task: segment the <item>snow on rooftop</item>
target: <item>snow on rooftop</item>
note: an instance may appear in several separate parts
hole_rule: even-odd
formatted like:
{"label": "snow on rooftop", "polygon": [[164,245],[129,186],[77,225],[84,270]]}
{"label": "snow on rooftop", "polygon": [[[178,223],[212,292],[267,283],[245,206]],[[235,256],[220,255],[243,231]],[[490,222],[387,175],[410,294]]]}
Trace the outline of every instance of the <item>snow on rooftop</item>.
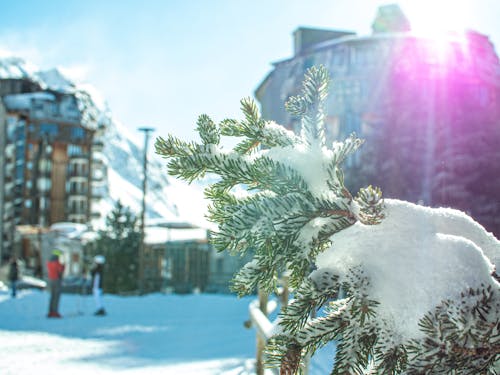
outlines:
{"label": "snow on rooftop", "polygon": [[48,92],[32,92],[34,93],[13,94],[4,96],[3,99],[5,105],[7,109],[12,110],[29,110],[32,105],[32,100],[55,101],[55,96]]}
{"label": "snow on rooftop", "polygon": [[50,229],[59,233],[63,235],[68,238],[80,238],[83,234],[89,230],[88,225],[84,224],[69,222],[59,222],[51,225]]}
{"label": "snow on rooftop", "polygon": [[61,71],[55,68],[49,70],[36,72],[34,75],[40,80],[45,88],[64,93],[73,93],[75,90],[75,84],[62,74]]}
{"label": "snow on rooftop", "polygon": [[381,303],[377,308],[378,314],[388,322],[393,322],[395,332],[400,335],[402,340],[422,337],[423,333],[419,330],[418,321],[445,299],[458,299],[463,291],[488,285],[498,288],[498,284],[491,275],[494,269],[493,261],[498,265],[500,254],[500,242],[469,217],[457,210],[441,208],[437,209],[425,207],[402,201],[387,199],[385,203],[386,207],[386,217],[381,224],[369,226],[358,222],[352,226],[331,236],[332,246],[323,253],[318,255],[316,264],[318,268],[331,268],[343,278],[347,276],[352,268],[361,266],[370,281],[370,297]]}
{"label": "snow on rooftop", "polygon": [[172,228],[154,227],[145,227],[145,242],[152,245],[155,244],[164,244],[168,242],[181,242],[186,241],[203,242],[207,242],[207,230],[201,228],[181,229]]}
{"label": "snow on rooftop", "polygon": [[31,78],[34,70],[34,67],[26,63],[23,59],[15,57],[7,57],[3,58],[0,58],[0,79],[16,79]]}

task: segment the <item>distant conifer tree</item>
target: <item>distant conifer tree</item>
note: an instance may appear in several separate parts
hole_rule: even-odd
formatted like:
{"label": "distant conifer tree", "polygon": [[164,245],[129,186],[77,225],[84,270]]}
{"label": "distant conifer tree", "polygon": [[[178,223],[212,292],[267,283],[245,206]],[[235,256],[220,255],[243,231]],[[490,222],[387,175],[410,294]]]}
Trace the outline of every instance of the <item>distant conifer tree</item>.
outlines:
{"label": "distant conifer tree", "polygon": [[122,293],[138,291],[138,254],[141,236],[135,215],[119,201],[105,219],[105,229],[99,230],[97,240],[93,242],[89,251],[93,255],[100,254],[105,256],[106,260],[103,281],[103,288],[106,293]]}

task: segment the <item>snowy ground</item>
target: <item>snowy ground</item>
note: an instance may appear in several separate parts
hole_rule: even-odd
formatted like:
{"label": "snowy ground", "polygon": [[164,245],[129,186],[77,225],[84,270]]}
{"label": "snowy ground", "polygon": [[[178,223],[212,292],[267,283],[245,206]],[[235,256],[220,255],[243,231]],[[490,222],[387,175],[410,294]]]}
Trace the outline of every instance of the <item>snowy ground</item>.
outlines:
{"label": "snowy ground", "polygon": [[[60,309],[63,319],[47,319],[48,294],[44,292],[23,290],[16,299],[11,299],[5,291],[0,291],[0,374],[5,375],[51,375],[55,374],[82,375],[104,375],[120,373],[126,375],[149,374],[174,375],[248,375],[253,373],[253,362],[255,351],[255,330],[244,328],[243,323],[248,317],[248,307],[251,297],[241,299],[225,295],[189,295],[185,296],[156,294],[139,297],[104,296],[105,304],[109,314],[105,317],[96,317],[92,315],[94,308],[92,297],[67,294],[62,295]],[[333,354],[329,351],[316,357],[310,372],[311,375],[330,373],[322,364]]]}

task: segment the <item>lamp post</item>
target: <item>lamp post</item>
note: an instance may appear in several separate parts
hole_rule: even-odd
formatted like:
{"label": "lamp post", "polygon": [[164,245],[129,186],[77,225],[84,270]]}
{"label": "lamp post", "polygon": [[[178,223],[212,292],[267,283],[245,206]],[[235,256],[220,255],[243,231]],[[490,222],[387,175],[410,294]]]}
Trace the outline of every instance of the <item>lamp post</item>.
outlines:
{"label": "lamp post", "polygon": [[140,234],[141,236],[139,250],[139,293],[142,295],[144,292],[144,264],[145,242],[145,220],[146,200],[147,178],[147,156],[148,142],[150,133],[154,131],[154,128],[142,127],[137,130],[144,132],[144,136],[143,163],[143,170],[142,193],[142,204],[140,226]]}

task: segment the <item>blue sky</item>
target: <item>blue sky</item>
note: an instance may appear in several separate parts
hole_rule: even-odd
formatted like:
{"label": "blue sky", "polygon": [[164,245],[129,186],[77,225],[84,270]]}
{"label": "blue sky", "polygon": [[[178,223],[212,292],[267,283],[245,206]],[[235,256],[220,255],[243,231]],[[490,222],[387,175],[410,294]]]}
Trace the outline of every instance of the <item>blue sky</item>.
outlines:
{"label": "blue sky", "polygon": [[[240,117],[239,100],[246,96],[252,96],[255,89],[272,67],[270,63],[292,56],[292,32],[299,26],[322,27],[356,31],[360,35],[368,34],[378,6],[392,2],[376,0],[172,0],[45,0],[22,0],[12,1],[0,0],[0,56],[12,54],[21,57],[43,69],[59,67],[74,79],[94,85],[103,95],[115,116],[134,134],[142,138],[142,133],[137,132],[137,127],[148,126],[156,128],[155,135],[173,134],[188,140],[195,139],[194,127],[199,114],[206,113],[218,121],[227,117]],[[400,0],[399,4],[416,29],[459,29],[471,28],[490,36],[498,52],[500,43],[500,28],[497,17],[500,13],[500,0]]]}

